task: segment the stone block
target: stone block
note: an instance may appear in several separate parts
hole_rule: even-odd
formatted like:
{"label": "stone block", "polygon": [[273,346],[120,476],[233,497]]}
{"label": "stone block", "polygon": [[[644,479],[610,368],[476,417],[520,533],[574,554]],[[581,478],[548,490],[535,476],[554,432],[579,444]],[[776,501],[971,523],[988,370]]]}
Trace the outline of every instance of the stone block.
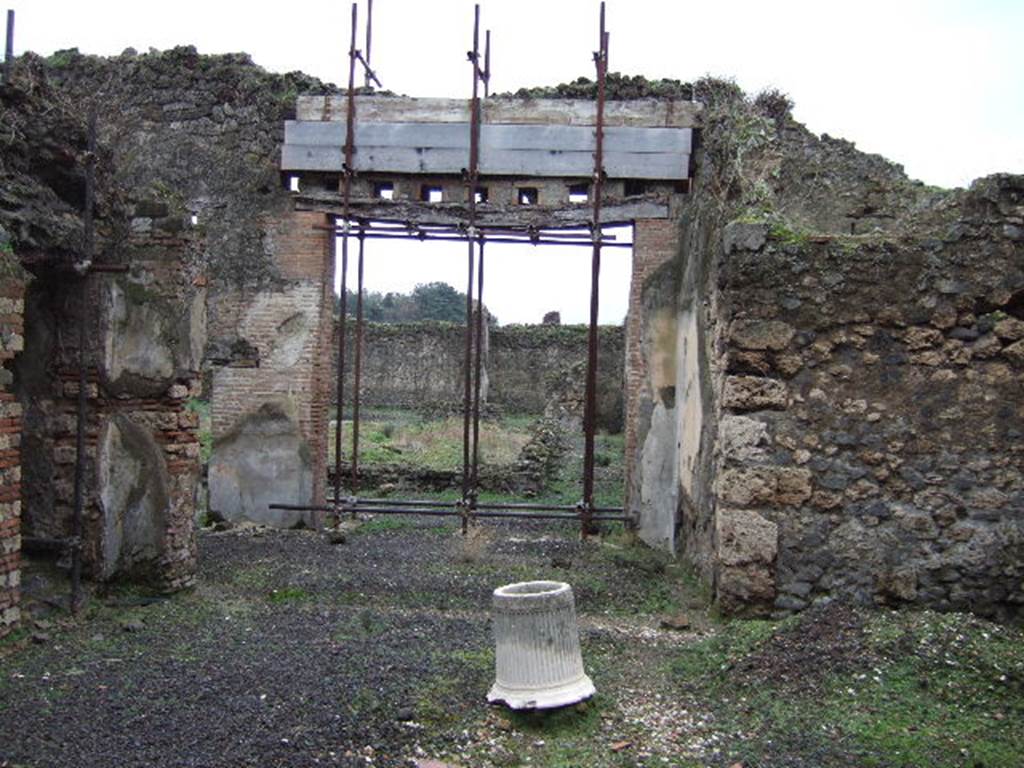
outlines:
{"label": "stone block", "polygon": [[788,388],[785,383],[774,379],[752,376],[727,376],[723,397],[723,406],[734,411],[746,412],[761,410],[785,410],[789,404]]}
{"label": "stone block", "polygon": [[309,446],[304,438],[292,408],[284,402],[267,402],[243,418],[226,434],[216,440],[209,468],[209,508],[230,520],[248,520],[280,527],[291,527],[304,520],[309,522],[309,514],[301,512],[269,509],[271,503],[310,504],[313,498],[312,470]]}
{"label": "stone block", "polygon": [[904,341],[909,349],[914,350],[919,350],[931,348],[941,344],[944,338],[942,333],[934,328],[922,327],[912,327],[907,329],[904,335]]}
{"label": "stone block", "polygon": [[716,514],[717,561],[724,566],[741,566],[753,564],[767,566],[774,563],[778,550],[778,526],[754,511],[731,508],[722,508]]}
{"label": "stone block", "polygon": [[765,447],[770,443],[767,426],[764,422],[744,416],[730,415],[724,415],[719,424],[719,447],[724,459],[745,462],[761,459],[766,455]]}
{"label": "stone block", "polygon": [[725,503],[740,506],[799,506],[811,498],[811,473],[808,469],[789,467],[750,467],[746,468],[726,470],[718,475],[718,495]]}
{"label": "stone block", "polygon": [[1004,341],[1018,341],[1024,339],[1024,321],[1018,319],[1014,317],[1007,317],[997,321],[994,326],[994,331],[997,337]]}
{"label": "stone block", "polygon": [[723,233],[723,251],[727,255],[740,251],[758,251],[766,244],[768,229],[767,225],[760,223],[749,223],[734,221],[725,227]]}
{"label": "stone block", "polygon": [[1020,368],[1024,368],[1024,339],[1002,349],[1002,355],[1014,366]]}
{"label": "stone block", "polygon": [[738,321],[733,323],[730,334],[732,342],[745,349],[752,350],[761,350],[782,351],[788,346],[795,334],[795,329],[788,324],[780,321]]}

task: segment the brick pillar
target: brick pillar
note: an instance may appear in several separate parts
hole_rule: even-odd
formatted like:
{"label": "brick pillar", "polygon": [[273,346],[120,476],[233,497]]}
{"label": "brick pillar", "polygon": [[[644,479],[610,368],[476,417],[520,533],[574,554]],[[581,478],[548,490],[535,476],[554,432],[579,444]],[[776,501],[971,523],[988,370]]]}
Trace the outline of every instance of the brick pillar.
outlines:
{"label": "brick pillar", "polygon": [[[20,442],[22,424],[21,406],[9,390],[10,372],[0,369],[0,636],[7,634],[20,621],[20,539],[21,503]],[[0,365],[8,363],[23,347],[24,283],[20,276],[0,278]]]}
{"label": "brick pillar", "polygon": [[[273,406],[275,413],[285,412],[298,428],[300,442],[307,448],[311,480],[309,497],[300,498],[268,497],[243,507],[216,510],[234,518],[267,519],[266,500],[300,504],[323,503],[327,482],[327,430],[333,378],[332,358],[334,301],[331,250],[332,234],[327,231],[328,217],[322,213],[289,211],[268,223],[266,240],[281,280],[262,290],[222,290],[210,299],[217,302],[221,316],[232,316],[231,327],[218,327],[216,333],[236,338],[253,351],[248,359],[231,362],[214,370],[211,405],[215,460],[211,466],[211,500],[227,498],[216,489],[223,473],[214,467],[222,439],[233,437],[262,409]],[[224,475],[230,474],[231,459],[225,458]],[[235,444],[230,450],[248,450]]]}
{"label": "brick pillar", "polygon": [[633,507],[636,502],[633,492],[639,446],[644,438],[641,420],[643,402],[650,400],[650,374],[643,343],[645,323],[643,300],[644,288],[651,275],[677,255],[680,247],[678,222],[672,217],[668,219],[641,219],[635,223],[631,278],[625,338],[625,420],[624,431],[625,453],[625,483],[628,506]]}

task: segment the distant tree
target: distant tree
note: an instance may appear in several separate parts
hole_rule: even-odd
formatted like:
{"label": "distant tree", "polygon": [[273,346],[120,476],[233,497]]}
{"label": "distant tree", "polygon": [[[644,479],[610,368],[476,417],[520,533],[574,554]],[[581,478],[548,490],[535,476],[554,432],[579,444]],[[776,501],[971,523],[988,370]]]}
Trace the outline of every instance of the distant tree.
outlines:
{"label": "distant tree", "polygon": [[455,322],[461,322],[465,316],[466,295],[444,282],[432,282],[417,285],[412,292],[412,299],[415,306],[416,319]]}
{"label": "distant tree", "polygon": [[[466,295],[443,281],[416,285],[411,294],[405,294],[390,292],[386,294],[370,291],[364,292],[363,301],[364,318],[370,322],[392,323],[430,321],[442,321],[456,323],[464,323]],[[356,317],[357,299],[355,291],[347,290],[346,313],[347,317]],[[497,318],[488,314],[488,323],[493,326],[497,324]]]}

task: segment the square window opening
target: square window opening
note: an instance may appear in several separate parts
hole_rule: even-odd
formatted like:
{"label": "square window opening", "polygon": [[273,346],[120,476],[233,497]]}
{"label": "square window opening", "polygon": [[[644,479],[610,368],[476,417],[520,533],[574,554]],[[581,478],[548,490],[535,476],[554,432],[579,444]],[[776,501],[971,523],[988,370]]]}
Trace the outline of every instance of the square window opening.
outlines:
{"label": "square window opening", "polygon": [[299,176],[293,175],[289,177],[289,190],[292,192],[296,192],[300,191],[300,180]]}
{"label": "square window opening", "polygon": [[423,185],[421,188],[421,202],[439,203],[443,201],[443,188],[439,186]]}
{"label": "square window opening", "polygon": [[374,185],[374,197],[379,199],[390,200],[394,200],[394,184],[391,182],[379,182]]}
{"label": "square window opening", "polygon": [[538,188],[524,187],[518,189],[518,203],[521,205],[537,205],[539,198],[539,193]]}
{"label": "square window opening", "polygon": [[569,186],[569,203],[586,203],[589,199],[589,184],[575,184]]}
{"label": "square window opening", "polygon": [[640,196],[645,194],[647,190],[646,184],[643,180],[627,179],[624,183],[624,194],[626,197],[635,196]]}
{"label": "square window opening", "polygon": [[488,200],[488,187],[477,187],[475,193],[475,203],[486,203]]}

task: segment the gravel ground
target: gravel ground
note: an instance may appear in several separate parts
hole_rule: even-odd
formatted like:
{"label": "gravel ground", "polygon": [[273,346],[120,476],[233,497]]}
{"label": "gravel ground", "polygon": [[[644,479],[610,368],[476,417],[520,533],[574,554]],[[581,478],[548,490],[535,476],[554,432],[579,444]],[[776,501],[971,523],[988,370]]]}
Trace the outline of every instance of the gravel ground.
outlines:
{"label": "gravel ground", "polygon": [[[252,529],[201,534],[200,586],[191,593],[154,601],[127,588],[94,597],[83,621],[76,623],[54,617],[35,628],[39,644],[26,637],[0,650],[0,766],[210,766],[415,765],[416,759],[437,758],[464,765],[604,765],[604,758],[585,758],[590,743],[614,765],[637,765],[661,755],[701,755],[707,747],[701,718],[669,702],[673,691],[660,685],[665,654],[696,634],[659,629],[660,615],[694,599],[677,593],[678,583],[659,556],[627,547],[620,538],[584,545],[569,526],[535,523],[491,524],[465,542],[451,527],[420,519],[378,518],[349,533],[345,544],[332,545],[313,532]],[[593,703],[548,717],[508,716],[483,700],[493,677],[493,646],[488,619],[491,590],[501,584],[530,578],[559,578],[573,584],[580,616],[585,662],[600,691]]]}

